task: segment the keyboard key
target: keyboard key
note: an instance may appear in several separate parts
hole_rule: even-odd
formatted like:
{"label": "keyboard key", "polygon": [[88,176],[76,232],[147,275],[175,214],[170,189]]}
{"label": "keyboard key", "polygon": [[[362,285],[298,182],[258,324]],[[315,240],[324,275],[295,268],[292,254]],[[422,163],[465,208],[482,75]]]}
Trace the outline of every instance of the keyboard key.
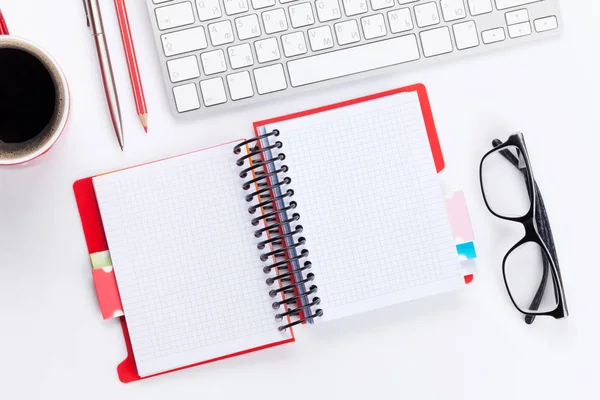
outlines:
{"label": "keyboard key", "polygon": [[421,0],[398,0],[398,3],[402,5],[405,4],[413,3]]}
{"label": "keyboard key", "polygon": [[182,31],[174,32],[162,35],[161,38],[164,54],[168,57],[202,49],[206,48],[208,46],[204,30],[201,26],[195,28],[187,29]]}
{"label": "keyboard key", "polygon": [[226,14],[229,15],[234,15],[248,11],[249,7],[248,6],[248,1],[246,0],[224,0],[225,10]]}
{"label": "keyboard key", "polygon": [[259,9],[268,7],[272,6],[276,4],[276,0],[252,0],[252,5],[254,9]]}
{"label": "keyboard key", "polygon": [[303,32],[300,31],[288,34],[282,36],[282,41],[284,53],[286,57],[290,57],[306,53],[307,51],[306,43]]}
{"label": "keyboard key", "polygon": [[276,64],[266,67],[256,69],[253,71],[256,83],[258,93],[262,95],[263,94],[274,92],[286,89],[287,85],[282,64]]}
{"label": "keyboard key", "polygon": [[257,37],[261,34],[258,16],[254,14],[238,18],[235,21],[236,29],[240,40],[245,40],[249,38]]}
{"label": "keyboard key", "polygon": [[222,16],[222,13],[220,5],[219,0],[197,0],[196,3],[198,11],[198,14],[200,21],[206,21],[218,18]]}
{"label": "keyboard key", "polygon": [[341,12],[338,0],[317,0],[315,4],[316,9],[318,18],[320,22],[325,22],[341,18]]}
{"label": "keyboard key", "polygon": [[392,33],[396,33],[408,31],[412,30],[414,27],[410,11],[407,7],[399,10],[395,10],[388,12],[388,18],[390,25],[390,29]]}
{"label": "keyboard key", "polygon": [[512,25],[508,26],[508,30],[510,38],[516,38],[530,35],[532,33],[531,26],[529,22],[519,23],[521,24]]}
{"label": "keyboard key", "polygon": [[216,78],[208,79],[200,82],[200,88],[204,102],[206,106],[211,106],[224,103],[227,101],[227,97],[225,91],[222,78],[218,77]]}
{"label": "keyboard key", "polygon": [[420,58],[416,35],[408,35],[380,41],[305,58],[289,61],[288,66],[291,84],[295,87],[339,77],[345,76],[389,66],[413,61]]}
{"label": "keyboard key", "polygon": [[265,27],[265,31],[269,34],[287,30],[288,26],[286,18],[284,9],[278,7],[278,9],[267,11],[262,13],[263,22]]}
{"label": "keyboard key", "polygon": [[167,65],[171,82],[175,83],[190,79],[196,78],[200,76],[200,72],[196,56],[191,56],[187,57],[168,61]]}
{"label": "keyboard key", "polygon": [[366,39],[371,39],[387,35],[384,18],[382,14],[376,14],[370,16],[361,18],[361,23],[363,30],[364,35]]}
{"label": "keyboard key", "polygon": [[227,69],[224,55],[223,50],[215,50],[204,53],[202,53],[200,57],[205,74],[209,75],[225,71]]}
{"label": "keyboard key", "polygon": [[164,3],[169,1],[173,1],[171,0],[153,0],[154,5],[155,4],[159,4]]}
{"label": "keyboard key", "polygon": [[471,15],[475,16],[487,13],[491,13],[493,10],[492,4],[492,0],[467,0],[469,8]]}
{"label": "keyboard key", "polygon": [[159,30],[163,30],[175,28],[195,23],[195,19],[191,2],[185,2],[168,6],[157,8],[155,12]]}
{"label": "keyboard key", "polygon": [[358,42],[361,40],[358,25],[355,19],[334,24],[335,33],[339,44],[342,45]]}
{"label": "keyboard key", "polygon": [[281,55],[277,41],[277,39],[273,37],[267,39],[254,42],[257,58],[259,63],[263,63],[279,59]]}
{"label": "keyboard key", "polygon": [[230,61],[231,66],[233,69],[237,69],[252,65],[254,63],[251,49],[250,44],[246,43],[239,45],[228,48],[228,54]]}
{"label": "keyboard key", "polygon": [[394,0],[370,0],[372,8],[374,11],[382,9],[389,8],[394,6]]}
{"label": "keyboard key", "polygon": [[310,3],[306,2],[297,5],[293,5],[289,7],[290,18],[292,27],[297,28],[314,24],[314,17]]}
{"label": "keyboard key", "polygon": [[351,16],[368,12],[368,7],[366,1],[368,0],[342,0],[343,2],[345,12],[347,16]]}
{"label": "keyboard key", "polygon": [[254,95],[251,79],[248,71],[244,71],[239,73],[228,75],[227,78],[228,85],[232,101],[238,100],[251,97]]}
{"label": "keyboard key", "polygon": [[544,18],[536,19],[534,22],[536,32],[543,32],[553,30],[558,28],[558,22],[556,16],[550,16]]}
{"label": "keyboard key", "polygon": [[310,29],[307,32],[312,50],[315,51],[333,47],[333,39],[330,27],[328,26],[321,26],[321,27]]}
{"label": "keyboard key", "polygon": [[505,14],[506,22],[507,20],[507,25],[512,25],[520,23],[529,21],[529,15],[527,10],[525,9],[522,9],[514,11],[508,12]]}
{"label": "keyboard key", "polygon": [[466,18],[466,11],[465,6],[463,0],[441,0],[440,4],[443,16],[445,21],[448,22]]}
{"label": "keyboard key", "polygon": [[540,1],[542,0],[495,0],[497,9],[501,10],[517,6],[519,6],[536,2]]}
{"label": "keyboard key", "polygon": [[418,27],[426,27],[434,25],[440,23],[440,19],[436,3],[430,2],[415,6],[414,10],[417,23]]}
{"label": "keyboard key", "polygon": [[506,38],[504,28],[500,27],[501,28],[490,29],[492,30],[487,30],[482,32],[482,40],[484,44],[488,44],[500,42],[505,40]]}
{"label": "keyboard key", "polygon": [[448,27],[442,27],[434,29],[420,32],[420,34],[423,50],[425,57],[431,57],[452,52],[453,50],[450,34]]}
{"label": "keyboard key", "polygon": [[474,21],[468,21],[466,22],[460,23],[453,25],[454,36],[456,41],[456,45],[457,49],[462,50],[479,46],[480,42],[479,41],[478,32]]}
{"label": "keyboard key", "polygon": [[217,23],[209,24],[208,29],[211,40],[213,46],[217,46],[222,44],[231,43],[234,41],[233,29],[230,21],[226,20]]}
{"label": "keyboard key", "polygon": [[196,85],[193,83],[188,84],[176,87],[173,88],[173,93],[177,110],[179,113],[183,113],[189,111],[200,108],[200,103],[197,92]]}

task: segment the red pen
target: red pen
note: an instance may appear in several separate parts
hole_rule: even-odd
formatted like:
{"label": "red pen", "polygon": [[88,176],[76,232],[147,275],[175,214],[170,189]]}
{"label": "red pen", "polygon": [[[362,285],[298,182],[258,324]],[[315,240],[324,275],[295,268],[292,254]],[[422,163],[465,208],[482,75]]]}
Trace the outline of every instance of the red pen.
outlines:
{"label": "red pen", "polygon": [[146,132],[148,131],[148,112],[138,64],[127,12],[124,0],[115,0],[115,5],[123,43],[127,61],[130,79],[139,117]]}
{"label": "red pen", "polygon": [[0,11],[0,35],[8,35],[9,33],[7,25],[1,10]]}

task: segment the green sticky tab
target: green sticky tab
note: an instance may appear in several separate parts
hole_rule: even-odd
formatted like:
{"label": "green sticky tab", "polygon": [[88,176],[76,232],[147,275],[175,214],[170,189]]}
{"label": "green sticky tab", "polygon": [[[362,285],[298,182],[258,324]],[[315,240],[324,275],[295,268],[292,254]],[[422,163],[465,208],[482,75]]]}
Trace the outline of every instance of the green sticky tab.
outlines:
{"label": "green sticky tab", "polygon": [[103,252],[99,252],[91,254],[90,255],[93,270],[108,267],[112,267],[112,260],[109,251],[101,251]]}

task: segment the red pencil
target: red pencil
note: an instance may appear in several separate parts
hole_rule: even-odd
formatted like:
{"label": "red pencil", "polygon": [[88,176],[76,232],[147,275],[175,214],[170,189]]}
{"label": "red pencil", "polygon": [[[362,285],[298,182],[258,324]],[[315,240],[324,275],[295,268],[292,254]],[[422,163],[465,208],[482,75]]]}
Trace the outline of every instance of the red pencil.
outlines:
{"label": "red pencil", "polygon": [[148,132],[148,112],[138,64],[132,36],[127,11],[124,0],[115,0],[115,5],[123,43],[127,61],[129,73],[138,114],[145,131]]}
{"label": "red pencil", "polygon": [[0,11],[0,35],[8,35],[9,33],[8,28],[5,21],[4,17],[1,10]]}

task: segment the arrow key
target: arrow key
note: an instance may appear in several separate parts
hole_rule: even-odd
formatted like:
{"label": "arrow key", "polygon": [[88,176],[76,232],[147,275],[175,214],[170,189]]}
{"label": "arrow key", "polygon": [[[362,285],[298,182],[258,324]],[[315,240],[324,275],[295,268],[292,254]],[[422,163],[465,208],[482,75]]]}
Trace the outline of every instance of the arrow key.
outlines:
{"label": "arrow key", "polygon": [[482,32],[482,37],[483,43],[488,44],[500,42],[505,40],[506,38],[504,28],[500,27],[495,29],[487,30]]}
{"label": "arrow key", "polygon": [[508,28],[509,32],[509,36],[512,38],[516,38],[529,35],[532,33],[531,26],[529,22],[524,22],[518,24],[509,26]]}

